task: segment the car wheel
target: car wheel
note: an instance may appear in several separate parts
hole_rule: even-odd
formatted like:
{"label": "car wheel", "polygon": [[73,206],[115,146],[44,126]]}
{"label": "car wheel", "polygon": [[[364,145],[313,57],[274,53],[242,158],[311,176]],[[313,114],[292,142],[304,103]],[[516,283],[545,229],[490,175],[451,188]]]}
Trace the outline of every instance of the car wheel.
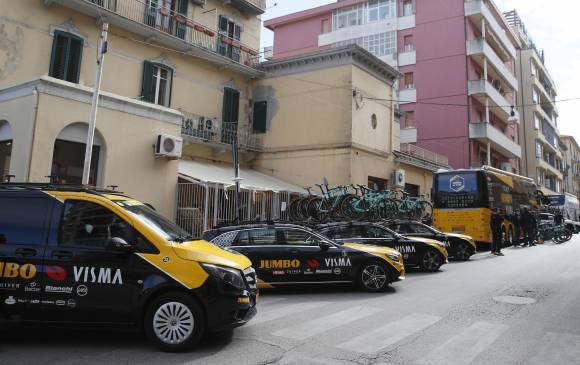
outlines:
{"label": "car wheel", "polygon": [[438,271],[442,263],[441,255],[434,250],[429,249],[421,256],[420,267],[423,271],[429,272],[433,272]]}
{"label": "car wheel", "polygon": [[378,261],[371,261],[364,264],[361,269],[358,276],[358,284],[361,289],[368,292],[378,292],[385,291],[389,284],[389,273],[386,265]]}
{"label": "car wheel", "polygon": [[472,253],[471,254],[470,246],[465,242],[460,242],[458,245],[455,257],[459,260],[463,261],[467,261],[471,257]]}
{"label": "car wheel", "polygon": [[203,312],[195,301],[190,297],[182,293],[170,293],[161,296],[153,301],[146,310],[144,327],[147,337],[163,351],[176,352],[187,350],[193,348],[200,340],[205,330],[205,320]]}

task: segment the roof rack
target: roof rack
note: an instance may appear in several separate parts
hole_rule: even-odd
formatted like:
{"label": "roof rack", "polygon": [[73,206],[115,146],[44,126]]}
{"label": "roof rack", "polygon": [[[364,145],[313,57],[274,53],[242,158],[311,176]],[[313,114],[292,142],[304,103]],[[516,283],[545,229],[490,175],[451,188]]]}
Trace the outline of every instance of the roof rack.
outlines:
{"label": "roof rack", "polygon": [[16,190],[43,191],[47,190],[56,191],[61,191],[82,192],[97,195],[109,194],[122,195],[121,191],[99,188],[89,185],[67,184],[43,183],[24,183],[10,182],[8,183],[0,183],[0,190]]}

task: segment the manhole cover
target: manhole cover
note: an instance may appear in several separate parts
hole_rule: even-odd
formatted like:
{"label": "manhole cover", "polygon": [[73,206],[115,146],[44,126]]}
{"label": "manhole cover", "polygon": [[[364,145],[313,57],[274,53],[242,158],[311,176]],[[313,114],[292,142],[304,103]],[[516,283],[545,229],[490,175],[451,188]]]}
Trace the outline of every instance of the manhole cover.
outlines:
{"label": "manhole cover", "polygon": [[499,302],[517,305],[525,305],[534,304],[536,301],[536,299],[532,298],[517,296],[497,296],[492,298],[494,301]]}

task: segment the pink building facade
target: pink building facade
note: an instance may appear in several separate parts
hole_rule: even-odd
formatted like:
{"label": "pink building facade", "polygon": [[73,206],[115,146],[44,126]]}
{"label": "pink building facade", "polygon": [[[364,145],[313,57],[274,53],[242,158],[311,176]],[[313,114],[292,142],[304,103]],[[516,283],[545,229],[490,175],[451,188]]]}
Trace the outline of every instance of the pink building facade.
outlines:
{"label": "pink building facade", "polygon": [[402,76],[398,83],[399,108],[405,113],[401,120],[401,143],[411,143],[448,157],[453,168],[465,168],[489,165],[517,173],[518,161],[522,154],[518,139],[518,111],[510,107],[514,105],[519,87],[514,72],[519,41],[493,2],[485,0],[380,0],[373,1],[345,0],[339,2],[266,21],[265,26],[274,32],[273,58],[282,58],[326,48],[355,43],[366,49],[385,62],[397,68]]}

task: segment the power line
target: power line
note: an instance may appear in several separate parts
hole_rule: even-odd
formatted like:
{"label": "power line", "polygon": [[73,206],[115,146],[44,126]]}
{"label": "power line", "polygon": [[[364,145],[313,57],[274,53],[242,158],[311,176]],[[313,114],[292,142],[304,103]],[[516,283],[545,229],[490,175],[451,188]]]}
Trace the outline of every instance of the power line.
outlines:
{"label": "power line", "polygon": [[[409,103],[427,105],[447,106],[462,107],[469,107],[472,106],[468,104],[454,103],[440,103],[436,102],[414,101],[407,101],[391,99],[376,98],[364,96],[361,97],[364,99],[378,101],[382,101],[404,103]],[[517,105],[502,105],[494,106],[490,105],[489,108],[509,108],[513,107],[515,108],[524,107],[528,107],[540,105],[548,105],[565,102],[576,101],[580,100],[580,97],[573,98],[563,99],[547,102],[529,104]]]}

